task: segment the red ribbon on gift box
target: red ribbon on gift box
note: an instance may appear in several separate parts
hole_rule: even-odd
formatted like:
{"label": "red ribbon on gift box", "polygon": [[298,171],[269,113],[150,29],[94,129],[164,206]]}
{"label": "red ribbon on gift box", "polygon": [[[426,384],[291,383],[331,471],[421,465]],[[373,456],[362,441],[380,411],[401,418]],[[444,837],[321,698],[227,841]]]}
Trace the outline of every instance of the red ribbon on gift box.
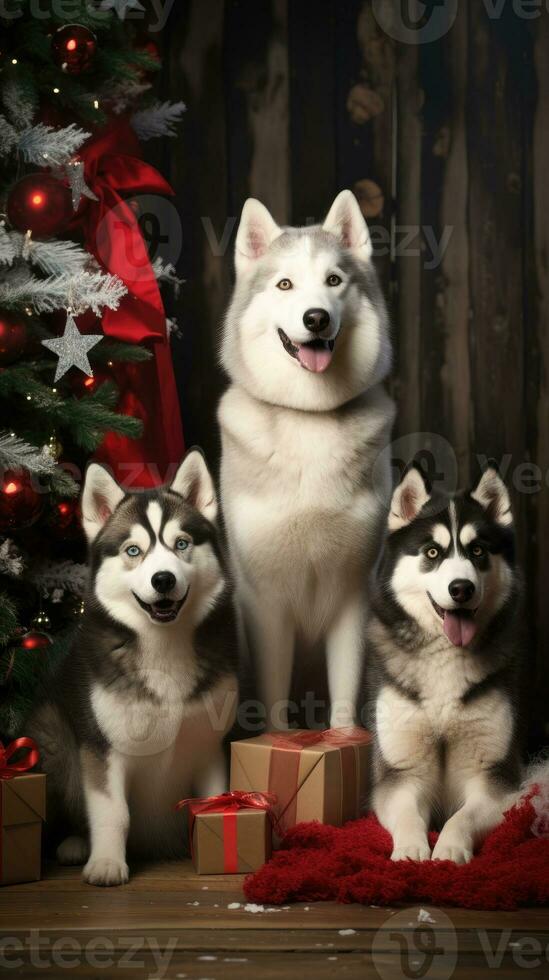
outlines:
{"label": "red ribbon on gift box", "polygon": [[356,807],[356,793],[357,765],[354,747],[371,742],[371,734],[366,730],[357,726],[307,731],[293,731],[270,733],[273,750],[271,754],[268,785],[269,789],[278,800],[288,801],[278,814],[275,823],[276,832],[281,836],[296,823],[297,797],[299,790],[300,755],[303,749],[319,746],[323,743],[340,748],[342,777],[342,813],[349,812],[348,808]]}
{"label": "red ribbon on gift box", "polygon": [[180,801],[174,806],[176,810],[189,806],[189,834],[191,850],[193,852],[193,830],[195,817],[199,814],[208,813],[218,813],[223,814],[224,873],[238,873],[237,820],[237,814],[240,810],[247,809],[263,810],[270,814],[277,797],[269,793],[237,791],[231,791],[213,797],[195,798],[187,798]]}
{"label": "red ribbon on gift box", "polygon": [[285,748],[292,751],[325,742],[337,746],[365,744],[371,740],[371,736],[369,732],[358,726],[350,726],[341,728],[330,728],[323,730],[304,730],[270,733],[272,744],[279,748]]}
{"label": "red ribbon on gift box", "polygon": [[[40,753],[37,744],[32,738],[26,737],[21,737],[12,741],[6,748],[0,741],[0,780],[13,778],[33,768],[39,760]],[[18,762],[10,763],[10,759],[15,755],[17,751],[24,748],[28,750],[25,754]]]}

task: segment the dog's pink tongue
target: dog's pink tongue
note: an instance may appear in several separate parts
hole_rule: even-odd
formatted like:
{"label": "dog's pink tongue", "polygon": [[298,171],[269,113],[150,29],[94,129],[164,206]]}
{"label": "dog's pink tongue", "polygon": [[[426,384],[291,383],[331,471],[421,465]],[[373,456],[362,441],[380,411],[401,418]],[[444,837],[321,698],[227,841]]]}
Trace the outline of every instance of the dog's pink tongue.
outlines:
{"label": "dog's pink tongue", "polygon": [[297,357],[301,365],[308,370],[315,373],[320,373],[326,370],[331,361],[333,352],[328,348],[305,345],[300,345],[298,350]]}
{"label": "dog's pink tongue", "polygon": [[468,646],[475,636],[477,629],[476,625],[472,616],[464,616],[454,612],[449,611],[445,611],[444,615],[443,626],[444,631],[451,643],[456,646]]}

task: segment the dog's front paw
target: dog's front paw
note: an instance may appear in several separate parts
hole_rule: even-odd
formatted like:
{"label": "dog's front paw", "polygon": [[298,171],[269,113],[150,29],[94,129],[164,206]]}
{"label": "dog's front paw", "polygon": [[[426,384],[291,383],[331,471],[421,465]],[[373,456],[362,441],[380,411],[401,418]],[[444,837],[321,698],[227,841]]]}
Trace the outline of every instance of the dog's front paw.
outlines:
{"label": "dog's front paw", "polygon": [[129,877],[129,872],[128,865],[123,861],[116,858],[103,857],[97,858],[91,857],[83,869],[82,875],[84,880],[88,883],[93,885],[106,887],[120,885],[126,883]]}
{"label": "dog's front paw", "polygon": [[411,861],[428,861],[431,855],[430,849],[427,843],[410,844],[394,848],[391,857],[391,861],[413,860]]}
{"label": "dog's front paw", "polygon": [[439,839],[432,853],[432,860],[442,861],[444,860],[451,861],[457,864],[465,864],[471,861],[474,852],[465,844],[453,843],[455,844],[446,843]]}

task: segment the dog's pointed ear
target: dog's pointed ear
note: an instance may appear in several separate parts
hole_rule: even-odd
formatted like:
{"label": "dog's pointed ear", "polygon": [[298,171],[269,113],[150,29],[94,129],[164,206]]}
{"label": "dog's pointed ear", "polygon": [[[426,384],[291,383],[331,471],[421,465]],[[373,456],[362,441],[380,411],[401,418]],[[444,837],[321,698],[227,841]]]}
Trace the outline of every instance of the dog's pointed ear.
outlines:
{"label": "dog's pointed ear", "polygon": [[509,493],[495,465],[489,463],[474,489],[470,492],[470,496],[479,503],[487,512],[490,519],[504,526],[510,526],[513,522],[513,518]]}
{"label": "dog's pointed ear", "polygon": [[281,234],[281,230],[274,220],[266,207],[259,201],[253,198],[248,198],[244,204],[236,240],[235,255],[236,268],[238,273],[248,271],[253,265],[255,261],[265,254],[271,243]]}
{"label": "dog's pointed ear", "polygon": [[91,543],[110,517],[119,503],[124,497],[125,493],[109,472],[102,466],[96,463],[91,463],[86,470],[81,504],[82,516],[82,522],[87,539]]}
{"label": "dog's pointed ear", "polygon": [[203,455],[200,450],[194,449],[188,453],[180,465],[171,484],[170,488],[182,496],[194,507],[198,510],[211,522],[215,521],[218,508],[214,484]]}
{"label": "dog's pointed ear", "polygon": [[350,250],[363,261],[368,261],[372,254],[372,246],[368,228],[355,195],[349,190],[343,190],[337,195],[323,224],[323,229],[334,235],[344,247]]}
{"label": "dog's pointed ear", "polygon": [[388,530],[392,532],[406,526],[417,517],[422,508],[430,498],[430,491],[420,468],[416,465],[412,465],[407,470],[394,491],[391,503],[388,519]]}

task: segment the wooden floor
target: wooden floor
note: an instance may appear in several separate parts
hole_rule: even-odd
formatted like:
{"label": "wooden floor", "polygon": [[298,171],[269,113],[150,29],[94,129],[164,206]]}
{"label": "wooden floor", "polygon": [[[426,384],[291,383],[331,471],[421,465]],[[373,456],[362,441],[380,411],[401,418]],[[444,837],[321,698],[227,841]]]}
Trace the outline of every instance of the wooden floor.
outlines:
{"label": "wooden floor", "polygon": [[103,890],[81,883],[78,870],[51,868],[41,882],[0,888],[0,971],[13,977],[184,978],[191,980],[220,980],[332,978],[398,980],[404,977],[426,977],[433,980],[474,980],[478,977],[549,977],[549,909],[534,909],[511,913],[486,913],[451,909],[381,908],[329,903],[297,904],[282,908],[266,907],[254,912],[245,906],[241,876],[197,876],[188,862],[150,865],[135,872],[128,886]]}

